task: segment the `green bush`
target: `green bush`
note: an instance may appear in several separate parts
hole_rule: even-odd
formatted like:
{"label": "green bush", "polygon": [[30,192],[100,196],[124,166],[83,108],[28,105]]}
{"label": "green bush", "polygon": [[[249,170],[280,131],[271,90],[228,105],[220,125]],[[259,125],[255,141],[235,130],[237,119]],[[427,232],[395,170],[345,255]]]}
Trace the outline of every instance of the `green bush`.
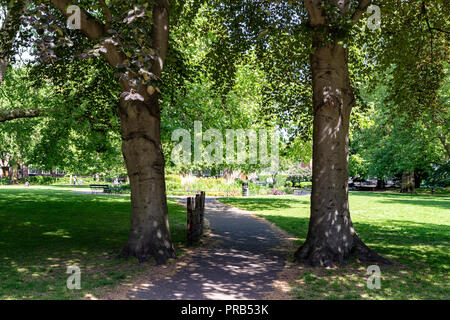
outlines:
{"label": "green bush", "polygon": [[11,184],[11,180],[10,177],[6,177],[1,179],[0,180],[0,185],[7,185]]}
{"label": "green bush", "polygon": [[[237,180],[229,184],[225,178],[216,178],[212,177],[208,178],[196,178],[192,185],[181,185],[181,176],[171,175],[166,175],[166,189],[168,194],[175,195],[188,195],[198,191],[205,191],[207,195],[218,196],[237,196],[242,194],[242,180]],[[252,195],[262,195],[267,194],[270,189],[264,186],[261,186],[255,183],[248,182],[249,192]]]}
{"label": "green bush", "polygon": [[[22,184],[28,182],[32,185],[70,185],[70,177],[67,176],[63,177],[40,176],[32,176],[30,177],[19,179],[19,183]],[[113,181],[107,181],[101,180],[97,182],[96,181],[95,177],[77,177],[77,186],[81,178],[83,185],[96,184],[100,183],[101,184],[107,184]],[[73,177],[72,185],[75,177]]]}
{"label": "green bush", "polygon": [[311,189],[312,185],[312,182],[301,182],[300,184],[300,188]]}
{"label": "green bush", "polygon": [[286,194],[294,194],[294,189],[289,187],[284,187],[283,190]]}
{"label": "green bush", "polygon": [[29,177],[21,179],[20,180],[19,182],[23,184],[26,182],[28,182],[32,185],[51,185],[57,182],[57,178],[52,177],[48,176],[33,176]]}
{"label": "green bush", "polygon": [[285,185],[288,177],[288,175],[278,175],[276,176],[276,180],[275,187],[278,188],[284,188]]}
{"label": "green bush", "polygon": [[426,179],[425,183],[427,186],[436,187],[449,187],[450,185],[450,161],[440,166],[437,169],[432,172],[430,176]]}
{"label": "green bush", "polygon": [[291,175],[285,180],[292,182],[294,188],[295,187],[303,187],[304,183],[306,183],[310,182],[311,178],[310,176],[306,175]]}
{"label": "green bush", "polygon": [[113,186],[111,187],[112,193],[121,194],[130,194],[131,192],[131,188],[129,184],[124,184],[126,185],[117,186]]}

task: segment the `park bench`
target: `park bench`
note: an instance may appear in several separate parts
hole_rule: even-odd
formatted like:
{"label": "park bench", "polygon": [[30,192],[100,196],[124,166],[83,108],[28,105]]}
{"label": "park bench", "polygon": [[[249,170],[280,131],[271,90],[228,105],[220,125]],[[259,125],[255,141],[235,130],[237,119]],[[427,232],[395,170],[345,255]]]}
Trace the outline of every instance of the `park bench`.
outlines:
{"label": "park bench", "polygon": [[102,190],[104,194],[105,193],[111,193],[112,191],[111,187],[108,185],[100,185],[94,184],[89,186],[91,190],[93,194],[94,193],[98,190]]}

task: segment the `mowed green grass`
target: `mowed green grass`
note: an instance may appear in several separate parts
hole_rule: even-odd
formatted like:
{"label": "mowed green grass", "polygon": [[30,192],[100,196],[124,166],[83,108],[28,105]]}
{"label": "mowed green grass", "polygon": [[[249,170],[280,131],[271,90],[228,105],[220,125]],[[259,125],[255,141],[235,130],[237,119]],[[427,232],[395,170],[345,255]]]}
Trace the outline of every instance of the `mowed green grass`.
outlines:
{"label": "mowed green grass", "polygon": [[[295,280],[291,284],[293,297],[299,299],[450,299],[449,271],[450,267],[450,197],[440,196],[393,194],[364,192],[351,192],[350,201],[351,215],[356,231],[368,246],[397,264],[392,267],[381,266],[381,289],[368,289],[366,283],[368,278],[366,266],[353,261],[341,267],[332,269],[309,268],[299,265]],[[254,212],[299,238],[298,245],[304,242],[307,234],[310,210],[309,196],[226,198],[220,199],[221,202]]]}
{"label": "mowed green grass", "polygon": [[[87,293],[95,295],[105,289],[130,279],[135,275],[145,270],[151,262],[140,264],[134,259],[125,260],[116,258],[128,237],[130,222],[130,198],[126,196],[119,196],[80,194],[69,192],[80,188],[40,187],[0,187],[0,299],[56,299],[83,298]],[[169,198],[169,218],[174,245],[180,248],[186,243],[186,210]],[[65,274],[69,265],[77,265],[81,271],[81,290],[68,290],[65,283],[70,274]]]}

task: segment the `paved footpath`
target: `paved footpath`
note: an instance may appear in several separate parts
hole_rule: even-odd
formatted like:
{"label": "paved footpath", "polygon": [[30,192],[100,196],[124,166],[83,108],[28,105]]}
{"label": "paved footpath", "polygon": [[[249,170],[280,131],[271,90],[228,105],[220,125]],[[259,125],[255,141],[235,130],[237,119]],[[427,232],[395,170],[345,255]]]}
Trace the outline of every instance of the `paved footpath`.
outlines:
{"label": "paved footpath", "polygon": [[166,300],[187,299],[261,299],[263,293],[273,291],[272,284],[278,273],[283,269],[287,255],[281,234],[275,230],[266,222],[253,216],[248,212],[224,205],[211,198],[207,198],[205,206],[205,217],[209,220],[212,231],[208,241],[215,241],[215,245],[200,253],[193,256],[191,261],[187,266],[183,267],[169,280],[161,280],[154,282],[152,286],[147,288],[140,288],[136,291],[129,294],[129,299],[162,299]]}

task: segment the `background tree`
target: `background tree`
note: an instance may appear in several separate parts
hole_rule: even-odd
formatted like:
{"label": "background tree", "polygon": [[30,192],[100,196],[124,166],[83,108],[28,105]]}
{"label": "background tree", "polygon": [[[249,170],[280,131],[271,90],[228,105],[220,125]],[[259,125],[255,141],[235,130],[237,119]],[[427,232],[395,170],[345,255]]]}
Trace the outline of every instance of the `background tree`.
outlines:
{"label": "background tree", "polygon": [[[358,93],[363,81],[375,82],[373,70],[384,71],[394,69],[394,95],[400,99],[396,105],[405,110],[409,105],[408,94],[413,91],[418,79],[429,77],[426,96],[429,103],[422,101],[410,109],[421,112],[408,111],[419,115],[425,110],[435,108],[435,94],[442,80],[442,62],[445,56],[445,11],[447,7],[444,1],[425,2],[419,1],[333,1],[310,0],[306,1],[273,1],[258,3],[247,1],[222,1],[217,4],[218,15],[227,17],[230,43],[236,52],[255,49],[259,52],[258,57],[265,57],[261,52],[269,52],[267,58],[275,70],[297,72],[297,82],[293,81],[293,86],[307,87],[312,82],[312,94],[308,97],[308,90],[295,90],[305,98],[299,97],[282,108],[273,103],[275,113],[280,113],[280,119],[286,119],[285,114],[295,114],[291,109],[306,110],[311,106],[310,114],[314,115],[313,134],[313,183],[311,201],[311,216],[307,240],[296,253],[296,260],[316,266],[327,266],[341,262],[352,254],[364,261],[388,262],[368,248],[356,234],[350,216],[348,202],[348,182],[349,133],[352,108],[357,107],[359,111],[365,109]],[[373,31],[366,27],[364,14],[370,4],[380,5],[382,14],[381,29]],[[422,53],[432,51],[435,65]],[[407,82],[408,90],[402,91],[402,81],[406,79],[415,79]],[[418,50],[418,42],[425,44],[430,43],[426,50]],[[413,99],[418,101],[420,95],[412,94]],[[275,53],[285,49],[286,54]],[[289,54],[296,58],[289,60]],[[234,59],[228,59],[230,65]]]}

